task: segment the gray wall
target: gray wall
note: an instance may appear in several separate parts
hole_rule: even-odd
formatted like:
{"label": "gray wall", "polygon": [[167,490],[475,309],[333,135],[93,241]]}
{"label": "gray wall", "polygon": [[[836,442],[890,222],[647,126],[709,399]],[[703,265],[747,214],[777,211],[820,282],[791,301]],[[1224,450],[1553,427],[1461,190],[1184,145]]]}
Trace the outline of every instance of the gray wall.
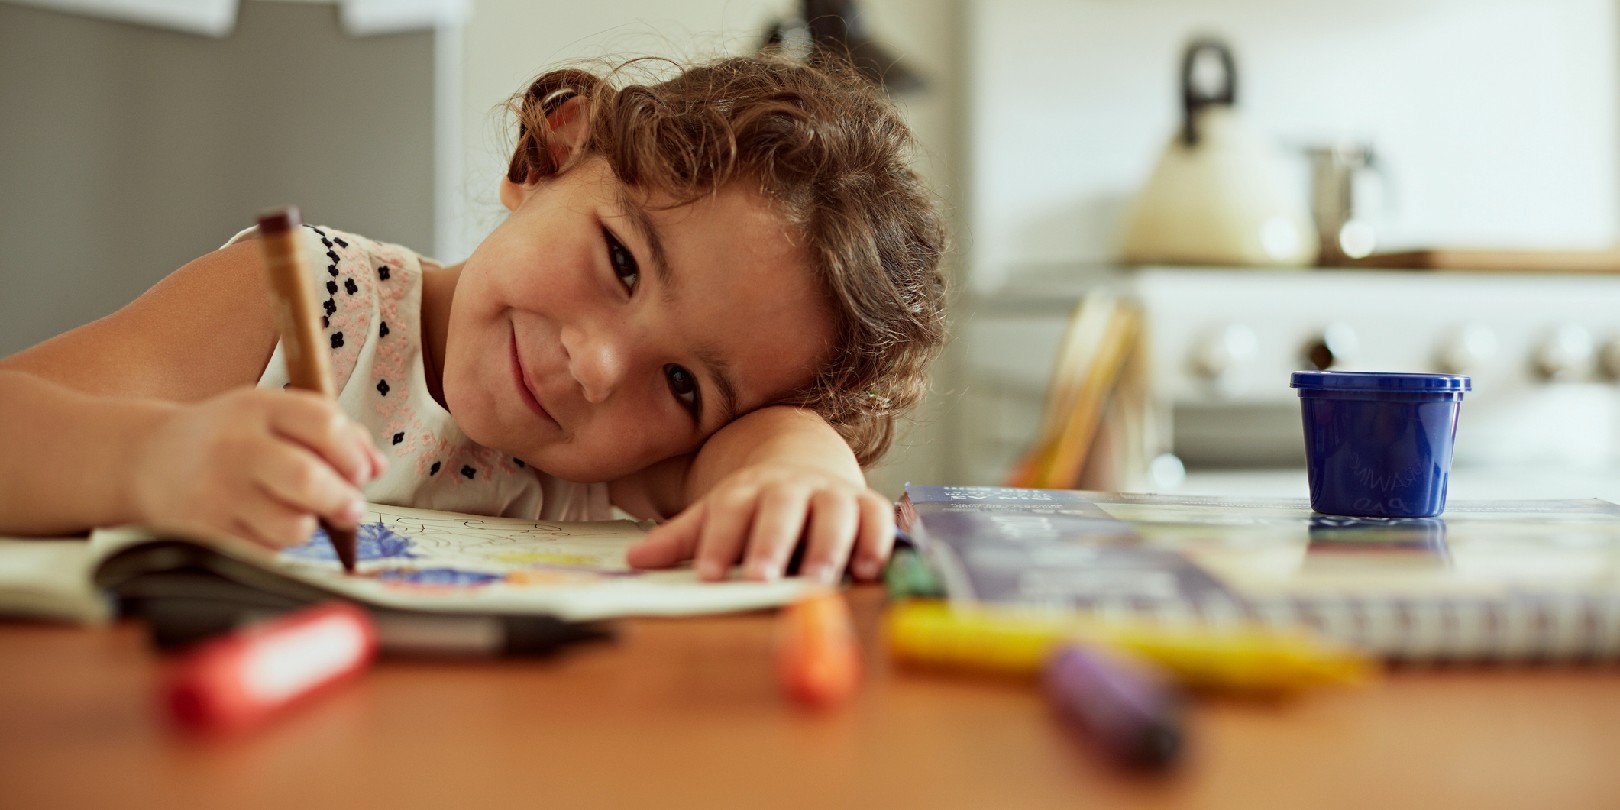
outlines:
{"label": "gray wall", "polygon": [[270,205],[298,204],[308,220],[429,251],[433,248],[433,34],[426,32],[352,39],[339,30],[335,4],[243,2],[234,33],[217,39],[0,3],[0,281],[0,357],[111,312],[184,263],[217,247]]}

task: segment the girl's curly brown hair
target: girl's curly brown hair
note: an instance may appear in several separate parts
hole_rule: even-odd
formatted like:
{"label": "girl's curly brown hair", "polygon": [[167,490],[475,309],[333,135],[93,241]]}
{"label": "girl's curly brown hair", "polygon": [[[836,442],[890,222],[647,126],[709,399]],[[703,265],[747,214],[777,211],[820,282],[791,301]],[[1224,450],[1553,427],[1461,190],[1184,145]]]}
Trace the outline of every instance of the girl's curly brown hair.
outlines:
{"label": "girl's curly brown hair", "polygon": [[809,65],[774,56],[728,58],[687,68],[664,81],[620,84],[628,66],[646,66],[643,59],[598,73],[576,68],[547,71],[509,102],[520,129],[507,177],[518,184],[558,172],[547,146],[547,114],[576,94],[588,100],[588,139],[577,155],[602,155],[621,181],[685,205],[740,179],[755,182],[788,224],[804,235],[813,270],[820,275],[837,317],[834,354],[813,381],[781,402],[819,413],[845,438],[863,467],[881,458],[892,441],[896,417],[916,404],[926,389],[925,367],[939,354],[945,339],[946,286],[940,263],[948,241],[936,201],[909,164],[914,138],[882,91],[851,70],[828,60]]}

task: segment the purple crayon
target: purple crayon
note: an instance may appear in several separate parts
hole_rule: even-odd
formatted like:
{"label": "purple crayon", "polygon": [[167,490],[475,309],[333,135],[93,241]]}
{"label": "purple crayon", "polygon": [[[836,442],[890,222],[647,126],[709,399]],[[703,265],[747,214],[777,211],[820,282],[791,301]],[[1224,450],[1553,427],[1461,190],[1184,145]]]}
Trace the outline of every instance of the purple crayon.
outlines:
{"label": "purple crayon", "polygon": [[1061,715],[1097,743],[1111,757],[1127,767],[1147,769],[1165,768],[1176,760],[1182,748],[1181,696],[1176,687],[1148,666],[1087,644],[1069,644],[1059,647],[1047,661],[1044,679],[1045,691]]}

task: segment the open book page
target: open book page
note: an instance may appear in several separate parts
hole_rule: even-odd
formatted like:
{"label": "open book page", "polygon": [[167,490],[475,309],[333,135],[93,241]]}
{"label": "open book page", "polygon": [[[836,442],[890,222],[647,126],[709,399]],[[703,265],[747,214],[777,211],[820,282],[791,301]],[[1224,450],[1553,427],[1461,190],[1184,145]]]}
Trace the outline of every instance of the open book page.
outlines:
{"label": "open book page", "polygon": [[[489,517],[371,504],[359,532],[357,573],[345,576],[326,535],[320,531],[305,544],[276,552],[240,544],[210,544],[238,559],[352,599],[380,606],[454,612],[536,612],[583,619],[630,615],[676,615],[748,610],[789,603],[808,592],[812,585],[796,577],[765,583],[736,580],[718,583],[700,583],[691,567],[662,571],[634,571],[624,561],[625,551],[645,534],[645,527],[630,521],[592,522],[549,522]],[[98,531],[91,540],[99,557],[153,539],[150,534],[129,530]]]}
{"label": "open book page", "polygon": [[93,587],[89,576],[92,554],[89,544],[80,538],[0,538],[0,615],[94,623],[106,620],[111,614],[111,605]]}

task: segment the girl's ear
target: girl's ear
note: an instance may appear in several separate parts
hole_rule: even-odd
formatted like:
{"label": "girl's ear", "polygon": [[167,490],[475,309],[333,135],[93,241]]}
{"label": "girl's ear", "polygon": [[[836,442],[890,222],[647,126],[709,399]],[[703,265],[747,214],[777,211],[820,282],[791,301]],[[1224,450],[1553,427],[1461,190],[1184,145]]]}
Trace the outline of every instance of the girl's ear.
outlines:
{"label": "girl's ear", "polygon": [[[520,142],[518,155],[514,157],[513,170],[501,181],[500,197],[504,206],[513,211],[530,194],[543,178],[562,173],[580,154],[586,143],[588,133],[587,98],[576,93],[556,105],[544,118],[545,133],[543,138],[548,166],[532,165],[540,160],[523,160],[526,144]],[[520,183],[514,176],[525,177]]]}

